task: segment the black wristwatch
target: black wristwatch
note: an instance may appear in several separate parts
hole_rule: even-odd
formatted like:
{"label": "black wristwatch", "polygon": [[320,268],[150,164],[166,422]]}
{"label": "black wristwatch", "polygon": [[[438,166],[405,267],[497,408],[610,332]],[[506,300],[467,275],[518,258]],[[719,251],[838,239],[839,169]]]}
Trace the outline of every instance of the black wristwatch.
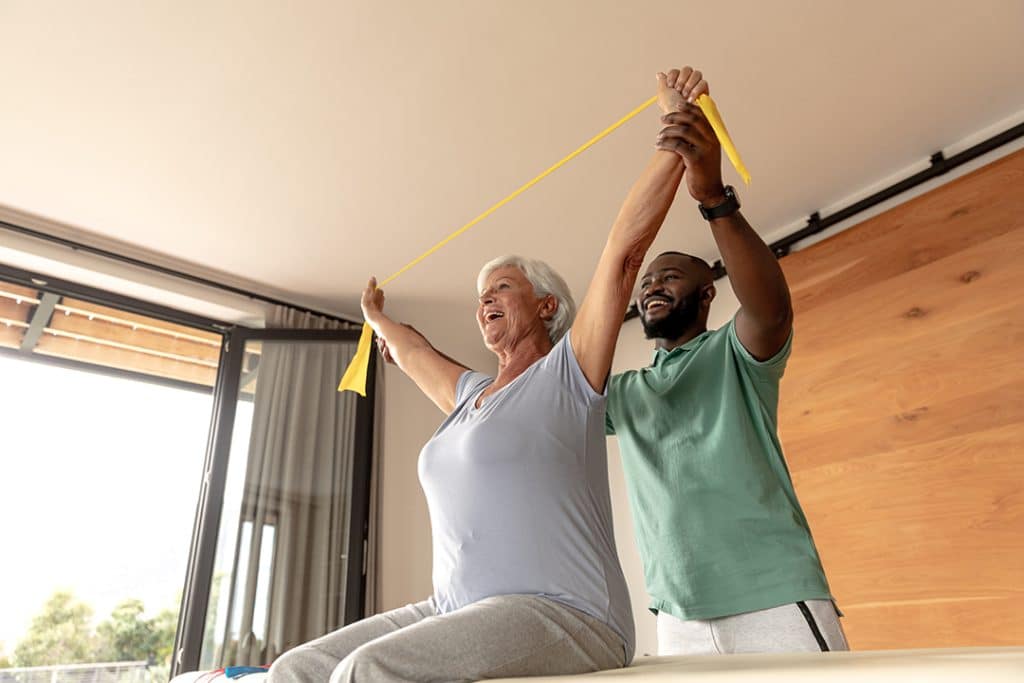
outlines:
{"label": "black wristwatch", "polygon": [[713,207],[706,207],[702,204],[699,204],[699,209],[701,214],[704,219],[709,221],[731,215],[740,209],[741,205],[733,187],[727,184],[724,188],[725,201]]}

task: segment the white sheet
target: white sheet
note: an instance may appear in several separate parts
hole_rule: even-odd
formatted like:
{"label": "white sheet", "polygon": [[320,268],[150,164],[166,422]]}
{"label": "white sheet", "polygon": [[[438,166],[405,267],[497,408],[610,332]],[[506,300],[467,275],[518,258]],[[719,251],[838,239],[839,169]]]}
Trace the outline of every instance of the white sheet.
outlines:
{"label": "white sheet", "polygon": [[[570,681],[620,681],[624,683],[682,681],[689,683],[791,683],[803,681],[818,683],[848,682],[947,683],[1024,683],[1024,647],[990,648],[872,651],[818,654],[706,656],[698,657],[651,657],[638,659],[629,668],[577,676],[540,677],[525,679],[500,679],[506,683],[513,681],[536,683],[566,683]],[[172,683],[208,682],[201,673],[188,673],[175,678]],[[253,674],[236,680],[246,683],[259,683],[266,680],[266,674]],[[224,683],[229,679],[219,676],[209,682]]]}

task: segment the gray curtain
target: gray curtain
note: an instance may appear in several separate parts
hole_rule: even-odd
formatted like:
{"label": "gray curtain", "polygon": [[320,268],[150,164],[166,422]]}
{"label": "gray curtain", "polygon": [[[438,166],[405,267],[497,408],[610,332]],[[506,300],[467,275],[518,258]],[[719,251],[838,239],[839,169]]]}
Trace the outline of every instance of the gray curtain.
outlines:
{"label": "gray curtain", "polygon": [[[217,666],[267,664],[284,651],[344,625],[349,520],[356,411],[356,395],[336,392],[337,383],[355,350],[355,342],[263,342],[259,358],[245,483],[231,583],[225,637]],[[292,328],[345,329],[352,326],[279,306],[267,326]],[[371,538],[375,539],[376,514],[371,512]],[[376,555],[375,548],[370,548],[368,561]]]}

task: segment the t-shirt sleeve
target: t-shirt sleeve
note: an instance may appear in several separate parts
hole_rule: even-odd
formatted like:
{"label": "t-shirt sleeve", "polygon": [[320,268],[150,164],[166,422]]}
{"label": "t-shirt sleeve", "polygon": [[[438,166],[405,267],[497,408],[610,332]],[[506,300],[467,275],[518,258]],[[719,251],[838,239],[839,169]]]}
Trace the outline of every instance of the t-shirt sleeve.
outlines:
{"label": "t-shirt sleeve", "polygon": [[466,371],[459,377],[456,387],[456,406],[460,405],[467,399],[478,391],[484,385],[491,381],[490,377],[482,373],[471,371]]}
{"label": "t-shirt sleeve", "polygon": [[791,350],[793,335],[792,331],[781,349],[772,357],[762,361],[755,358],[743,345],[739,339],[735,327],[735,316],[728,324],[727,333],[733,355],[747,368],[747,372],[755,378],[771,380],[776,382],[782,378]]}
{"label": "t-shirt sleeve", "polygon": [[570,339],[570,333],[566,333],[555,345],[544,361],[546,368],[557,375],[563,384],[571,388],[575,394],[588,403],[604,399],[607,391],[607,386],[600,394],[594,390],[587,379],[578,361]]}

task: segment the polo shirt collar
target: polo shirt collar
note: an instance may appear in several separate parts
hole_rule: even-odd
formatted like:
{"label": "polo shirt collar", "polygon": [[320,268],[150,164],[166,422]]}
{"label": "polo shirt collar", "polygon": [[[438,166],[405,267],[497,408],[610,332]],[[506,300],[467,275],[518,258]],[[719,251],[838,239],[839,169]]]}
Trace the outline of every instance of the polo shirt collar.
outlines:
{"label": "polo shirt collar", "polygon": [[707,330],[681,345],[669,351],[659,348],[655,350],[652,361],[652,365],[656,366],[661,362],[673,356],[687,352],[701,345],[705,339],[710,334],[710,330]]}

